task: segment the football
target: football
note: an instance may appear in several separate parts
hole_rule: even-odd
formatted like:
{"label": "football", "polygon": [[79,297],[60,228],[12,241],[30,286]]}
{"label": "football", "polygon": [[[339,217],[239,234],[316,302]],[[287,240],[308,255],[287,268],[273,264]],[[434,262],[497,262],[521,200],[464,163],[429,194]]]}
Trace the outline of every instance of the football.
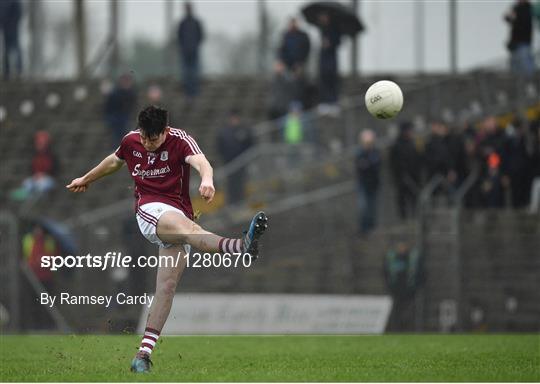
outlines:
{"label": "football", "polygon": [[394,82],[386,80],[381,80],[371,85],[368,89],[365,95],[365,104],[370,114],[379,119],[390,119],[396,116],[401,111],[403,104],[403,95],[399,86]]}

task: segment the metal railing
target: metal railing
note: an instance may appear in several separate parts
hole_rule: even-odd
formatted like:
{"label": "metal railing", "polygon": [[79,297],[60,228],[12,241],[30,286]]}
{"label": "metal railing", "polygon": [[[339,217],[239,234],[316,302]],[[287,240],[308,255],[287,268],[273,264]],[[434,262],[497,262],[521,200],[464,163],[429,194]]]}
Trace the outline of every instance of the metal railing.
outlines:
{"label": "metal railing", "polygon": [[418,199],[417,210],[418,208],[417,235],[417,246],[421,255],[425,254],[425,248],[426,239],[425,239],[427,220],[427,215],[432,203],[434,192],[442,185],[445,180],[446,179],[439,174],[435,174],[421,190]]}
{"label": "metal railing", "polygon": [[[476,183],[480,174],[479,168],[475,167],[469,174],[453,194],[449,196],[449,202],[448,219],[451,229],[450,235],[453,236],[453,251],[450,256],[453,259],[454,271],[448,271],[451,279],[456,290],[455,298],[457,313],[456,326],[457,330],[463,330],[463,300],[462,281],[463,275],[461,255],[462,255],[461,232],[461,213],[465,196]],[[427,229],[430,225],[429,221],[429,217],[433,207],[433,198],[435,193],[439,188],[444,187],[446,180],[442,175],[436,174],[422,190],[420,194],[418,206],[417,239],[419,252],[424,257],[428,257],[426,244],[427,240]],[[416,299],[417,312],[415,321],[416,330],[420,331],[424,330],[424,319],[425,315],[423,312],[426,305],[426,297],[423,286]]]}

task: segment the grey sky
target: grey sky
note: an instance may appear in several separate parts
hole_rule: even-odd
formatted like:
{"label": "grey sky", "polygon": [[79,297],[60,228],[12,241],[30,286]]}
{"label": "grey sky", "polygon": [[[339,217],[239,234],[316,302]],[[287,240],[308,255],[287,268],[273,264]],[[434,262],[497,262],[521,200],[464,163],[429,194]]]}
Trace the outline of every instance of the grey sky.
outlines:
{"label": "grey sky", "polygon": [[[368,72],[415,71],[414,50],[414,1],[383,0],[375,1],[360,0],[361,5],[360,12],[363,21],[367,27],[367,32],[361,36],[360,62],[362,70]],[[505,42],[508,35],[508,28],[502,20],[502,16],[512,5],[513,1],[477,1],[471,0],[458,2],[458,20],[459,40],[458,63],[460,69],[466,69],[506,57]],[[257,30],[256,18],[257,2],[252,0],[234,1],[194,0],[196,14],[204,23],[208,33],[237,37]],[[126,41],[138,35],[157,42],[162,42],[165,37],[165,0],[127,0],[121,2],[121,40]],[[431,71],[446,70],[449,66],[448,35],[448,0],[436,1],[425,1],[425,69]],[[108,0],[86,0],[89,17],[89,27],[92,32],[90,45],[93,50],[105,36],[108,20]],[[267,7],[273,18],[279,20],[283,29],[289,16],[298,15],[301,8],[307,1],[289,1],[267,0]],[[72,1],[48,0],[45,4],[47,19],[71,14]],[[205,69],[211,72],[219,72],[218,56],[206,51],[204,56],[209,63],[205,63]],[[341,70],[346,72],[349,67],[349,42],[345,41],[341,49]],[[182,0],[173,2],[175,25],[182,13]],[[315,28],[306,25],[315,46],[319,44]]]}

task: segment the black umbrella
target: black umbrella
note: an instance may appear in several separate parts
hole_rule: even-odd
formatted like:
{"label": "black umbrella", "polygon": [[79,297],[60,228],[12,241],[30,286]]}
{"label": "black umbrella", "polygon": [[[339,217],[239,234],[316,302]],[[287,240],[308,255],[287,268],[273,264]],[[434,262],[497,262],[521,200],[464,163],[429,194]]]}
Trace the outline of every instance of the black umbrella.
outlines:
{"label": "black umbrella", "polygon": [[338,2],[324,1],[319,2],[314,2],[307,5],[301,10],[307,22],[319,26],[319,16],[322,12],[328,14],[331,21],[337,24],[342,34],[353,36],[365,30],[364,26],[352,9]]}

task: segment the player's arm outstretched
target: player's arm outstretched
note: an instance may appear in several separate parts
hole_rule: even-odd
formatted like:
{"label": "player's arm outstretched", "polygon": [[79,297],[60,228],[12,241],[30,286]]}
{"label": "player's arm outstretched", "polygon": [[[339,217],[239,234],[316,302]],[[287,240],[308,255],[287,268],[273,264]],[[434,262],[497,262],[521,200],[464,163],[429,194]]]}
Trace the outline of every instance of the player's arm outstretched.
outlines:
{"label": "player's arm outstretched", "polygon": [[104,159],[95,167],[83,176],[75,179],[69,184],[65,187],[74,192],[85,192],[89,185],[91,183],[103,177],[113,173],[120,169],[123,165],[124,161],[119,158],[113,153]]}
{"label": "player's arm outstretched", "polygon": [[186,162],[198,171],[201,177],[201,183],[199,189],[200,194],[208,203],[212,201],[215,193],[215,190],[213,182],[213,169],[204,154],[197,154],[186,157]]}

